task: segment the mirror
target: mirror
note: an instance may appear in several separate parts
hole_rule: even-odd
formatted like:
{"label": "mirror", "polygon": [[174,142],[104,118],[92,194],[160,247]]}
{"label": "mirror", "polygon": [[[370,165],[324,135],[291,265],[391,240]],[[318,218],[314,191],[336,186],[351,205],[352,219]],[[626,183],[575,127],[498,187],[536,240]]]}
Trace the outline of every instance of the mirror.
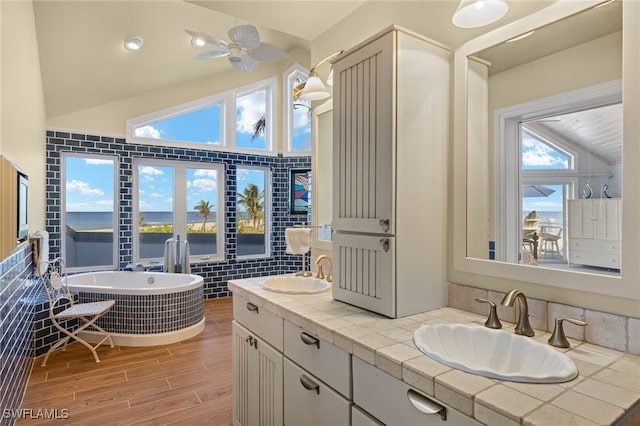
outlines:
{"label": "mirror", "polygon": [[331,250],[332,194],[333,172],[332,168],[333,158],[333,116],[332,101],[329,100],[313,109],[313,116],[312,127],[314,134],[314,147],[312,159],[313,180],[312,185],[312,223],[315,227],[313,247],[322,249]]}
{"label": "mirror", "polygon": [[[454,123],[455,162],[454,189],[454,268],[460,271],[521,280],[554,286],[563,286],[610,294],[612,284],[620,294],[638,293],[621,278],[634,276],[637,266],[623,260],[637,252],[638,243],[620,237],[627,234],[632,210],[638,196],[627,190],[622,203],[623,183],[637,173],[622,168],[622,139],[633,140],[638,128],[621,124],[629,108],[637,108],[637,94],[625,97],[624,111],[621,102],[631,84],[622,80],[622,41],[625,36],[625,54],[638,55],[629,48],[633,42],[637,51],[637,34],[622,28],[623,3],[619,0],[611,2],[559,2],[537,13],[466,43],[455,52]],[[635,5],[627,6],[625,1],[625,12],[637,13]],[[609,253],[605,254],[597,245],[605,242]],[[637,64],[627,61],[626,71]],[[625,145],[624,154],[629,159],[629,147]],[[536,265],[535,272],[525,267]]]}

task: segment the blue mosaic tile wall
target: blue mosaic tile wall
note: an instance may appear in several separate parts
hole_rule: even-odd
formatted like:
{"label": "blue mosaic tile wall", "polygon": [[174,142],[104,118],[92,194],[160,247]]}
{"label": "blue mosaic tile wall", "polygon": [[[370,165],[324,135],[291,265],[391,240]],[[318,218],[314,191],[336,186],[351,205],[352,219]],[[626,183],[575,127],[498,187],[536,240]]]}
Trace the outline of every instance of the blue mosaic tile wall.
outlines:
{"label": "blue mosaic tile wall", "polygon": [[[32,340],[33,330],[32,319],[34,308],[34,297],[39,289],[30,278],[32,269],[31,244],[23,243],[6,258],[0,261],[0,414],[6,409],[19,409],[31,370],[33,351]],[[0,416],[0,425],[13,425],[13,419]]]}
{"label": "blue mosaic tile wall", "polygon": [[[289,169],[311,168],[310,156],[296,157],[270,156],[190,149],[151,146],[128,143],[125,139],[91,134],[72,133],[49,130],[46,135],[46,176],[47,180],[46,195],[46,228],[50,235],[50,252],[52,257],[60,255],[61,239],[61,152],[115,155],[119,156],[119,263],[121,269],[132,261],[133,225],[132,184],[129,180],[133,175],[132,163],[134,158],[148,158],[225,164],[226,204],[225,243],[226,261],[192,264],[191,272],[204,278],[204,298],[226,297],[230,295],[227,285],[228,280],[300,271],[302,267],[301,256],[287,255],[285,251],[284,228],[308,222],[306,215],[289,215]],[[268,167],[271,171],[272,184],[271,237],[271,256],[257,259],[238,259],[236,248],[236,205],[236,171],[238,166],[255,166]]]}

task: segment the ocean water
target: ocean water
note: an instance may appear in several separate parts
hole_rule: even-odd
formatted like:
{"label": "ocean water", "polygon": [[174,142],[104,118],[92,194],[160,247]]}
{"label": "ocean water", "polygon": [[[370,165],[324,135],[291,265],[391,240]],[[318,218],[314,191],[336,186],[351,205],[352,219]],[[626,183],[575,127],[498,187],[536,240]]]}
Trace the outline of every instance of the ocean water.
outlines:
{"label": "ocean water", "polygon": [[[112,227],[113,219],[113,212],[67,212],[67,217],[66,219],[67,225],[77,230],[104,229],[108,229]],[[144,224],[155,225],[167,223],[172,223],[173,212],[144,212]],[[187,223],[202,223],[202,218],[196,215],[195,211],[187,212]],[[214,221],[216,214],[214,211],[212,218],[208,219],[208,222]]]}
{"label": "ocean water", "polygon": [[[540,218],[540,224],[549,223],[549,219],[553,220],[558,225],[563,225],[564,218],[561,211],[537,211],[537,213]],[[523,221],[526,216],[531,212],[524,212],[523,217]]]}

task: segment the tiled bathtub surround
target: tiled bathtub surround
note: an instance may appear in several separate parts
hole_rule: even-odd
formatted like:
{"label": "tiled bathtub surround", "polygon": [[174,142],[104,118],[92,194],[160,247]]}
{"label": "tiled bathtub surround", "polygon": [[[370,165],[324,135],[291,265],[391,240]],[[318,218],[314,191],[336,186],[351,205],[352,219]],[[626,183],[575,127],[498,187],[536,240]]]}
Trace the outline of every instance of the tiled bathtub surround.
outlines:
{"label": "tiled bathtub surround", "polygon": [[[19,408],[31,368],[32,358],[32,319],[34,307],[34,300],[37,289],[29,278],[31,270],[31,246],[25,243],[20,245],[10,256],[0,261],[0,409],[15,409]],[[13,423],[12,419],[5,418],[0,410],[0,425],[9,425]]]}
{"label": "tiled bathtub surround", "polygon": [[[93,134],[73,133],[49,130],[46,135],[46,173],[47,183],[46,196],[47,202],[46,227],[50,235],[50,248],[52,258],[60,254],[61,236],[61,152],[117,155],[119,160],[119,263],[121,268],[132,261],[133,213],[132,189],[133,158],[147,158],[193,162],[194,166],[198,163],[225,163],[225,194],[226,199],[225,222],[226,239],[225,243],[226,261],[192,265],[191,273],[203,276],[205,283],[204,298],[225,297],[229,295],[226,281],[233,279],[297,271],[301,269],[301,256],[288,255],[285,251],[284,228],[307,222],[304,215],[290,215],[288,206],[289,188],[289,170],[311,168],[310,156],[296,157],[273,156],[142,145],[129,143],[123,138]],[[239,166],[255,166],[268,167],[272,172],[271,249],[271,257],[245,259],[237,257],[236,240],[236,171]]]}
{"label": "tiled bathtub surround", "polygon": [[190,290],[167,294],[137,294],[139,295],[79,292],[79,302],[86,303],[107,300],[116,300],[115,304],[110,311],[97,321],[97,324],[109,332],[124,334],[150,334],[163,333],[180,330],[200,322],[203,317],[203,287]]}
{"label": "tiled bathtub surround", "polygon": [[[580,376],[569,382],[557,384],[533,384],[509,382],[487,378],[450,368],[422,354],[414,345],[411,338],[414,330],[424,324],[453,323],[472,323],[480,325],[486,320],[486,312],[476,314],[450,307],[397,319],[389,319],[331,299],[330,292],[311,295],[285,295],[266,291],[261,287],[264,277],[230,282],[230,287],[233,292],[244,297],[257,306],[284,318],[416,388],[420,391],[485,424],[514,426],[599,425],[636,425],[640,420],[640,357],[587,343],[572,341],[574,346],[564,352],[576,362]],[[538,329],[534,338],[545,344],[551,334]],[[506,331],[514,327],[505,320],[503,324]]]}
{"label": "tiled bathtub surround", "polygon": [[[564,330],[567,337],[576,341],[581,341],[633,354],[640,355],[640,319],[581,308],[527,297],[531,324],[534,329],[553,332],[555,317],[568,317],[586,321],[588,325],[584,328],[564,321]],[[448,306],[483,315],[488,313],[486,304],[475,302],[474,297],[487,298],[497,304],[499,319],[511,322],[515,322],[516,309],[502,306],[501,302],[505,294],[475,287],[450,283],[448,289]]]}

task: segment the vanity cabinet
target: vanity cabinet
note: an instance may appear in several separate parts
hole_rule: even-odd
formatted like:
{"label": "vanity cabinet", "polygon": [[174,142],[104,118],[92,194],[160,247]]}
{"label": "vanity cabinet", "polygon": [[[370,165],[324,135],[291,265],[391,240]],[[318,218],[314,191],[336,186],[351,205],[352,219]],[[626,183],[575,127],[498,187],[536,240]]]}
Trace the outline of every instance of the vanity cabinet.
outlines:
{"label": "vanity cabinet", "polygon": [[233,299],[234,315],[232,334],[233,378],[233,426],[264,425],[283,425],[283,357],[282,353],[283,341],[283,319],[236,295]]}
{"label": "vanity cabinet", "polygon": [[339,56],[334,63],[333,116],[334,143],[333,148],[333,224],[335,229],[333,248],[334,276],[333,297],[340,300],[394,318],[447,306],[447,187],[450,51],[440,44],[411,32],[392,26]]}
{"label": "vanity cabinet", "polygon": [[569,259],[570,263],[617,269],[620,269],[620,221],[621,199],[604,199],[568,200],[569,224]]}
{"label": "vanity cabinet", "polygon": [[[433,425],[480,426],[480,423],[451,408],[440,403],[431,397],[427,397],[404,382],[380,370],[357,357],[353,357],[353,394],[354,404],[375,418],[375,421],[361,412],[354,415],[354,425],[357,418],[358,424],[367,425],[383,424],[397,426],[423,425],[428,426]],[[376,392],[371,389],[384,389],[384,392]]]}

